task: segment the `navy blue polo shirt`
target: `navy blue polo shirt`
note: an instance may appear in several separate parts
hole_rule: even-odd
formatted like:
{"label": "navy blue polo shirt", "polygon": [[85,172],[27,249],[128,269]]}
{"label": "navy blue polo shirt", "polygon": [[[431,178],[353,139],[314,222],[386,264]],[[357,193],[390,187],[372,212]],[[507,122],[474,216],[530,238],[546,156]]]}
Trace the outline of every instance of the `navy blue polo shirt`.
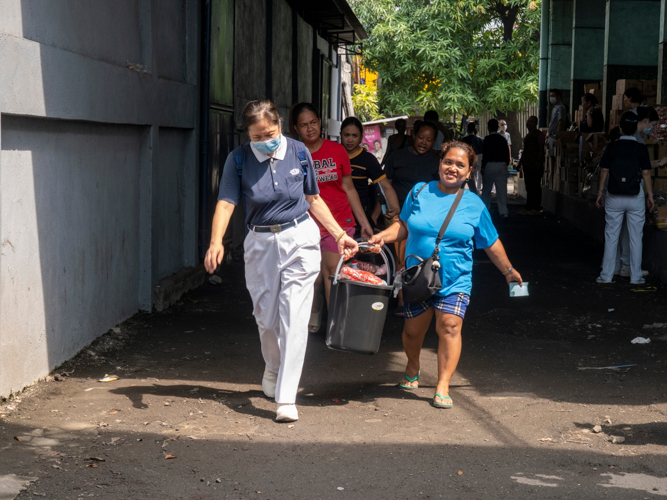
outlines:
{"label": "navy blue polo shirt", "polygon": [[[285,223],[294,220],[308,211],[310,207],[304,195],[318,195],[319,191],[311,156],[304,144],[285,137],[281,135],[281,144],[273,158],[257,151],[249,142],[237,148],[228,155],[225,163],[219,188],[218,201],[223,200],[236,205],[242,195],[245,210],[246,224],[265,226]],[[304,150],[308,165],[305,177],[298,152]],[[242,158],[242,176],[238,175],[236,155]]]}

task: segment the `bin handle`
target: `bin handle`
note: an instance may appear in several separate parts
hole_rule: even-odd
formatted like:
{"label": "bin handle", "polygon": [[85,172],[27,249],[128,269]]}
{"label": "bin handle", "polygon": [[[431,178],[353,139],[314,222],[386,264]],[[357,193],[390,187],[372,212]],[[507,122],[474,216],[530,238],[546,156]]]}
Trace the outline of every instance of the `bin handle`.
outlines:
{"label": "bin handle", "polygon": [[[388,270],[387,271],[387,276],[395,276],[398,270],[397,268],[395,259],[391,251],[386,251],[386,255],[388,256],[390,260],[392,265],[392,269],[393,273],[389,273],[389,266],[387,266]],[[363,244],[368,245],[365,241],[359,238],[354,240],[359,244]],[[667,171],[667,167],[665,167],[666,173]],[[383,252],[385,251],[383,245]],[[386,264],[386,259],[385,262]]]}
{"label": "bin handle", "polygon": [[[387,267],[387,283],[390,287],[392,282],[392,277],[389,271],[389,262],[386,256],[387,255],[383,247],[380,253]],[[341,256],[335,272],[334,277],[332,284],[335,285],[339,282],[338,278],[340,271],[345,259],[344,256]],[[359,247],[371,248],[374,246],[364,242],[358,244]]]}

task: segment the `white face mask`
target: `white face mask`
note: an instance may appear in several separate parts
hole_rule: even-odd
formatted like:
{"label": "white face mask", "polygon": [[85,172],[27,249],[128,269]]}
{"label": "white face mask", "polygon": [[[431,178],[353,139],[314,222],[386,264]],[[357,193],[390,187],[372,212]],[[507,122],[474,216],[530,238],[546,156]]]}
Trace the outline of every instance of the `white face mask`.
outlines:
{"label": "white face mask", "polygon": [[553,106],[554,105],[557,103],[557,98],[555,97],[550,97],[550,102]]}

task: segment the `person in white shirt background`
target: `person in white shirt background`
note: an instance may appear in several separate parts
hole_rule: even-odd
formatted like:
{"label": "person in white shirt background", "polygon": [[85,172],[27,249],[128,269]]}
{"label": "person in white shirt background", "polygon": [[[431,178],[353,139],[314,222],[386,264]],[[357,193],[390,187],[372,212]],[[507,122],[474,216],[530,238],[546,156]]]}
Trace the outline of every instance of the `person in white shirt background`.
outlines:
{"label": "person in white shirt background", "polygon": [[511,137],[508,131],[507,130],[507,124],[505,120],[501,119],[499,121],[499,134],[503,136],[506,140],[508,144],[510,159],[510,166],[512,162],[512,154],[511,147],[512,143],[511,141]]}

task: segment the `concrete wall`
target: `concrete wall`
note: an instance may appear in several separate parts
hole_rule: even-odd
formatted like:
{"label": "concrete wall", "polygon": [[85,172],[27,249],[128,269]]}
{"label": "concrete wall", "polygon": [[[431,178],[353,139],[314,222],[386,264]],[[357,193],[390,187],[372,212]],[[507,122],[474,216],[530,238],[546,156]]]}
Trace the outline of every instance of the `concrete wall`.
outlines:
{"label": "concrete wall", "polygon": [[43,376],[114,325],[142,309],[151,310],[153,285],[161,278],[196,262],[197,143],[199,0],[0,0],[0,195],[0,379],[0,398]]}
{"label": "concrete wall", "polygon": [[298,21],[298,70],[303,77],[299,79],[298,92],[300,102],[311,102],[313,93],[312,80],[313,62],[312,58],[313,50],[313,28],[299,16]]}
{"label": "concrete wall", "polygon": [[562,93],[562,100],[567,105],[570,101],[570,80],[572,48],[573,4],[573,0],[552,0],[550,6],[549,50],[548,89],[560,89]]}
{"label": "concrete wall", "polygon": [[274,22],[272,52],[272,75],[273,79],[272,86],[272,97],[286,125],[289,120],[289,112],[292,104],[292,18],[291,9],[285,0],[273,0],[273,18]]}
{"label": "concrete wall", "polygon": [[237,122],[241,119],[243,109],[249,100],[266,98],[266,34],[265,30],[266,14],[265,2],[254,0],[236,0],[235,23],[234,88],[234,109]]}
{"label": "concrete wall", "polygon": [[147,157],[146,127],[96,124],[4,115],[2,119],[2,163],[0,171],[1,199],[0,238],[2,242],[0,302],[0,335],[3,395],[7,392],[7,381],[14,389],[49,371],[50,364],[65,360],[108,328],[136,311],[139,291],[139,173],[142,163]]}

